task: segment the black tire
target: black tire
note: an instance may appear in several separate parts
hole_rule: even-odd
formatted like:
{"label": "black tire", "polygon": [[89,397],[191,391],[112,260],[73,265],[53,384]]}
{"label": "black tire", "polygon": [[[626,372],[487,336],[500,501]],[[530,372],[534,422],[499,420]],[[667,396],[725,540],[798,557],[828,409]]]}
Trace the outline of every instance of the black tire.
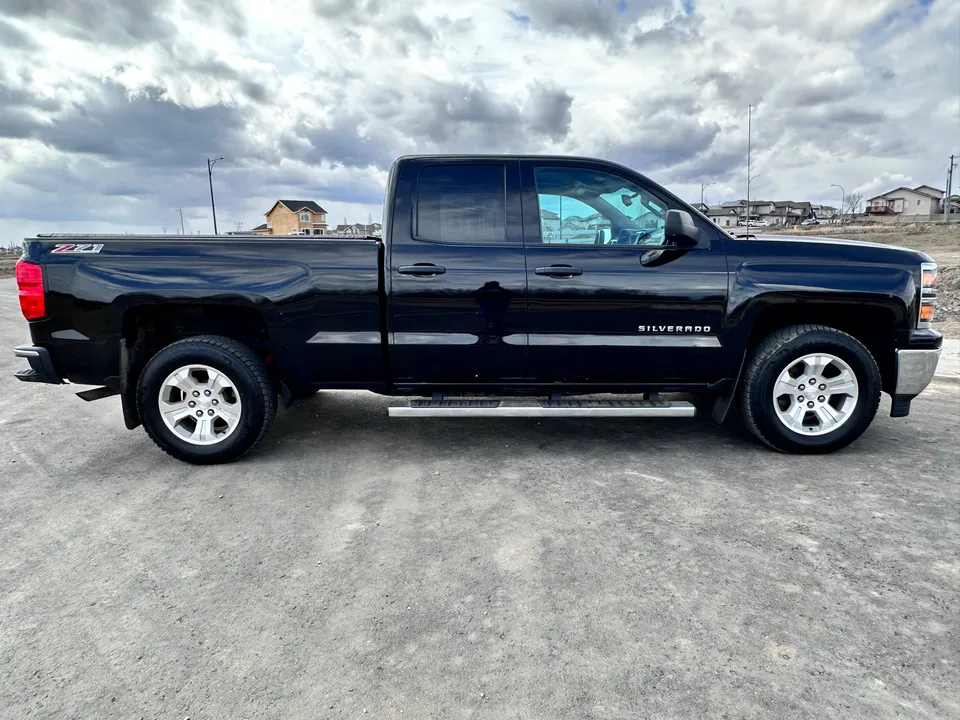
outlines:
{"label": "black tire", "polygon": [[[818,325],[795,325],[775,331],[754,348],[747,361],[742,382],[741,410],[745,424],[752,434],[770,447],[782,452],[802,454],[828,453],[845,447],[860,437],[873,420],[879,405],[881,389],[881,376],[875,359],[865,346],[852,336],[836,329]],[[789,428],[778,418],[773,397],[774,384],[784,369],[799,358],[817,352],[830,353],[847,363],[856,376],[859,389],[857,403],[847,420],[832,432],[814,436],[803,435]]]}
{"label": "black tire", "polygon": [[[146,432],[161,449],[177,459],[194,464],[213,464],[229,462],[238,459],[254,447],[266,434],[274,421],[277,409],[277,397],[272,379],[261,359],[248,346],[229,338],[211,335],[194,337],[176,342],[164,348],[149,360],[140,377],[137,395],[138,410]],[[194,445],[177,436],[165,423],[160,414],[160,389],[167,377],[177,369],[190,364],[202,364],[223,372],[235,385],[243,408],[236,429],[223,440],[211,445]]]}

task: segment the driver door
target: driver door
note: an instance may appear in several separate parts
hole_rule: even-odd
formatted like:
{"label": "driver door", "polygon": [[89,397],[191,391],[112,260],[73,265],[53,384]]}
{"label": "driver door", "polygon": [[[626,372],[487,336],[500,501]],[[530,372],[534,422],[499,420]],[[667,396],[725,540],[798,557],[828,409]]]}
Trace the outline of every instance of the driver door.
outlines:
{"label": "driver door", "polygon": [[521,161],[528,298],[528,372],[540,382],[586,385],[626,385],[652,383],[694,383],[714,381],[725,373],[721,328],[727,291],[726,262],[721,242],[709,228],[701,232],[701,242],[691,249],[664,252],[657,262],[644,264],[664,242],[665,215],[668,209],[687,209],[660,189],[639,177],[615,172],[609,165],[586,161],[531,159]]}

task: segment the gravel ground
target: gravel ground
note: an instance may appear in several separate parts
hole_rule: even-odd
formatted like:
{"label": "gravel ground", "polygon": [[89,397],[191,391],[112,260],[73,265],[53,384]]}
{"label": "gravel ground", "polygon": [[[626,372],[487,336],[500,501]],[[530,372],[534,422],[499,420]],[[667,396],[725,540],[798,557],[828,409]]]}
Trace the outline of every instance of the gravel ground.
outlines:
{"label": "gravel ground", "polygon": [[[0,352],[0,616],[0,718],[598,718],[960,718],[958,658],[960,383],[937,383],[915,402],[911,417],[893,421],[886,399],[874,427],[853,447],[832,456],[803,458],[771,453],[733,427],[715,427],[707,421],[389,421],[386,399],[360,393],[324,393],[281,415],[268,440],[246,460],[229,466],[198,468],[178,463],[158,451],[141,431],[124,431],[117,399],[84,404],[65,387],[23,385],[10,377],[21,361]],[[28,340],[10,280],[0,282],[0,349]]]}

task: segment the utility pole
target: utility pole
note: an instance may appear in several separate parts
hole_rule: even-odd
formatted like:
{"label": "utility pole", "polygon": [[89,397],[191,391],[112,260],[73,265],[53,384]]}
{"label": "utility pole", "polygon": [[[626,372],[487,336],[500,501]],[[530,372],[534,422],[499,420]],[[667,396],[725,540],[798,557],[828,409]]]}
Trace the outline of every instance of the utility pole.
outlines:
{"label": "utility pole", "polygon": [[212,212],[213,216],[214,234],[218,235],[217,227],[214,194],[212,182],[212,169],[216,162],[225,158],[220,157],[212,160],[208,158],[207,160],[210,191]]}
{"label": "utility pole", "polygon": [[704,192],[705,188],[717,183],[712,182],[710,183],[701,183],[701,199],[700,204],[704,206]]}
{"label": "utility pole", "polygon": [[178,211],[180,215],[181,225],[181,234],[185,236],[185,231],[184,224],[182,208],[178,208],[177,211]]}
{"label": "utility pole", "polygon": [[750,210],[750,196],[751,164],[751,145],[752,123],[752,105],[748,105],[748,140],[747,163],[747,185],[746,208],[746,218],[744,218],[749,228]]}
{"label": "utility pole", "polygon": [[836,187],[841,189],[841,196],[840,217],[839,221],[841,225],[843,222],[843,216],[845,200],[845,192],[842,186],[835,184],[831,184],[831,187]]}
{"label": "utility pole", "polygon": [[166,225],[162,225],[162,231],[164,235],[166,235],[167,227]]}
{"label": "utility pole", "polygon": [[948,166],[948,172],[944,200],[944,210],[943,223],[949,223],[950,199],[952,188],[952,183],[953,169],[958,165],[954,160],[955,156],[951,154]]}

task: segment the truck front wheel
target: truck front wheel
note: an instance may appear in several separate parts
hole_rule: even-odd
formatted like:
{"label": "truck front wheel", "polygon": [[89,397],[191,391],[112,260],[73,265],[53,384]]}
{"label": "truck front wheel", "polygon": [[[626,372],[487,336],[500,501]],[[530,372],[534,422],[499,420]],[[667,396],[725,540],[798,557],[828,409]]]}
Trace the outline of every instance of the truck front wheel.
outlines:
{"label": "truck front wheel", "polygon": [[817,325],[795,325],[774,332],[755,347],[749,358],[743,375],[742,410],[746,426],[759,439],[774,449],[792,453],[827,453],[846,446],[861,436],[875,416],[879,405],[881,380],[877,363],[866,347],[853,337],[836,329]]}
{"label": "truck front wheel", "polygon": [[271,378],[263,362],[248,346],[231,339],[218,336],[198,336],[173,343],[156,354],[147,364],[139,380],[137,398],[139,411],[145,430],[159,447],[177,459],[196,464],[212,464],[232,461],[242,456],[259,442],[272,425],[277,409],[277,399]]}

